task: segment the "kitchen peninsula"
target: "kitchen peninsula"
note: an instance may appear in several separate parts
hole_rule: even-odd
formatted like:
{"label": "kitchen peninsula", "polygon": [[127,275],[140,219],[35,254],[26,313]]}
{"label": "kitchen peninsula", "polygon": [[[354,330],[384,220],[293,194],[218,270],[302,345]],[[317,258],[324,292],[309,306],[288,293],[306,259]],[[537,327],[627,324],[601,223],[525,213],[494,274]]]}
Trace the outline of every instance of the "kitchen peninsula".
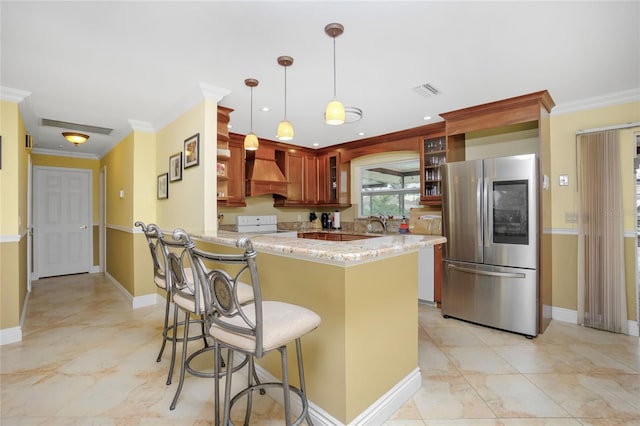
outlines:
{"label": "kitchen peninsula", "polygon": [[[365,424],[380,423],[407,401],[422,384],[418,364],[418,252],[419,248],[446,242],[442,236],[432,236],[391,234],[354,241],[326,241],[220,231],[216,234],[191,233],[200,248],[219,252],[238,252],[235,243],[242,236],[250,237],[258,254],[257,261],[264,299],[299,304],[315,311],[323,318],[320,326],[302,339],[306,382],[311,414],[316,424]],[[258,363],[271,374],[279,376],[279,358],[267,356]],[[290,377],[295,377],[296,362],[290,362]]]}

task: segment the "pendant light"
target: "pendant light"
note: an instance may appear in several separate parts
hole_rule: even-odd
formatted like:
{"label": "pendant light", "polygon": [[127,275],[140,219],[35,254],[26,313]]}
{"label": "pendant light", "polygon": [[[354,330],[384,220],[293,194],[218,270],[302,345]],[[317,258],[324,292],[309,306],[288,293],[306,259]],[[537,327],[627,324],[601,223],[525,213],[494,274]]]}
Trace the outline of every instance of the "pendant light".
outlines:
{"label": "pendant light", "polygon": [[257,150],[259,146],[259,142],[257,136],[253,132],[253,88],[258,86],[259,82],[257,79],[249,78],[244,81],[246,86],[250,87],[251,93],[250,124],[250,132],[245,136],[244,143],[244,149],[249,151],[253,151]]}
{"label": "pendant light", "polygon": [[334,88],[333,99],[328,104],[325,113],[325,123],[332,125],[342,125],[345,121],[345,110],[343,105],[336,97],[336,66],[335,43],[335,38],[339,36],[343,33],[344,29],[343,25],[336,23],[327,24],[324,29],[325,33],[333,39],[333,72]]}
{"label": "pendant light", "polygon": [[293,58],[289,56],[280,56],[277,60],[278,64],[284,67],[284,85],[285,89],[284,94],[284,118],[279,124],[277,129],[276,138],[283,141],[289,141],[293,139],[294,135],[294,131],[291,122],[288,121],[286,113],[287,111],[287,98],[286,94],[287,82],[286,73],[287,67],[292,65],[293,61]]}

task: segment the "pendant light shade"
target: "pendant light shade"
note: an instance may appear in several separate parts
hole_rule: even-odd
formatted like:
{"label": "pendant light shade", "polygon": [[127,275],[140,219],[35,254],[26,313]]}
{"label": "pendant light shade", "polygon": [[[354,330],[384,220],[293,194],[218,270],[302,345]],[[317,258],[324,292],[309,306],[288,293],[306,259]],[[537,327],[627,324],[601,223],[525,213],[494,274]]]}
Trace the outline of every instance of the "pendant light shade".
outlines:
{"label": "pendant light shade", "polygon": [[290,121],[289,122],[286,115],[287,109],[287,83],[286,72],[287,68],[293,64],[293,58],[289,56],[280,56],[277,60],[279,65],[283,66],[284,70],[284,85],[285,89],[284,94],[284,118],[279,124],[277,129],[276,138],[283,141],[291,141],[294,137],[294,132],[293,127]]}
{"label": "pendant light shade", "polygon": [[343,25],[336,23],[332,23],[325,26],[325,33],[333,39],[333,76],[334,86],[333,99],[328,104],[325,111],[325,122],[330,125],[342,125],[345,121],[345,110],[343,104],[336,98],[336,65],[335,42],[335,38],[341,35],[344,31]]}
{"label": "pendant light shade", "polygon": [[250,127],[250,131],[245,137],[244,142],[244,146],[245,150],[252,151],[257,150],[259,146],[259,142],[257,136],[253,132],[253,123],[252,119],[253,113],[253,88],[257,86],[259,83],[258,79],[249,78],[245,80],[245,85],[250,87],[251,91],[250,118],[251,116]]}
{"label": "pendant light shade", "polygon": [[327,124],[334,125],[342,125],[345,121],[345,110],[343,104],[339,100],[335,99],[328,103],[325,113],[325,120]]}
{"label": "pendant light shade", "polygon": [[294,137],[294,131],[291,122],[287,120],[284,120],[279,123],[277,130],[277,139],[284,141],[291,141]]}
{"label": "pendant light shade", "polygon": [[250,133],[245,136],[244,143],[244,149],[248,151],[254,151],[258,149],[259,147],[259,142],[257,137],[254,133]]}

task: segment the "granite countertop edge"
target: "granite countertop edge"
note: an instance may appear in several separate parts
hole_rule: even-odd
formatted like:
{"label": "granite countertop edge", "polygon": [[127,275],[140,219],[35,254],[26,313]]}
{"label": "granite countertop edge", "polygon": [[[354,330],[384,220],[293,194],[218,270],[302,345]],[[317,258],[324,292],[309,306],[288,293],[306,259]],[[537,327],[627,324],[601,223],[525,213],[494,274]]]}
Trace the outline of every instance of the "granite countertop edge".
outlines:
{"label": "granite countertop edge", "polygon": [[[363,235],[378,237],[349,241],[330,241],[248,233],[221,231],[214,232],[190,232],[192,238],[206,242],[235,247],[237,239],[248,236],[257,252],[265,252],[290,257],[338,265],[347,266],[379,260],[396,256],[446,242],[446,238],[442,236],[409,234],[384,234],[380,235],[364,234]],[[336,233],[340,231],[330,231]],[[344,232],[350,234],[354,232]]]}

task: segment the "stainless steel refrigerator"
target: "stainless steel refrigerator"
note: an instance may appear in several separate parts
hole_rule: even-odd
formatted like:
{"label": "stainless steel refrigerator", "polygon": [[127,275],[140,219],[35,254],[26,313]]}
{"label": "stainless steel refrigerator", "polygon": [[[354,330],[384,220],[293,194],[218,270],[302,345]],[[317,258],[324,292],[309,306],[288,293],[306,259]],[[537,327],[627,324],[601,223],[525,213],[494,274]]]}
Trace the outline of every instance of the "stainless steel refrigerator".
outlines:
{"label": "stainless steel refrigerator", "polygon": [[441,167],[443,183],[443,229],[447,240],[443,257],[442,314],[446,317],[453,317],[533,337],[538,334],[539,296],[538,215],[537,158],[534,154],[449,163]]}

